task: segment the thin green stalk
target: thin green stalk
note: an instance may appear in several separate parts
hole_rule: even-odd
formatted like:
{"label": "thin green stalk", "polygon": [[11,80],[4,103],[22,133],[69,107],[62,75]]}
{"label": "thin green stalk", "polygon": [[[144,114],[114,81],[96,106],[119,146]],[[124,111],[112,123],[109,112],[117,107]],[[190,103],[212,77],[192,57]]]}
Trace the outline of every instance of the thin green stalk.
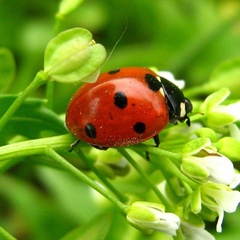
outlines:
{"label": "thin green stalk", "polygon": [[3,240],[18,240],[10,234],[4,229],[1,227],[0,228],[0,239]]}
{"label": "thin green stalk", "polygon": [[46,92],[47,106],[49,109],[53,109],[53,104],[54,90],[55,82],[51,81],[50,80],[47,84],[46,88]]}
{"label": "thin green stalk", "polygon": [[16,158],[33,155],[46,153],[45,152],[46,147],[51,147],[54,149],[62,149],[66,148],[67,149],[73,141],[73,139],[71,134],[67,134],[65,135],[57,136],[53,137],[30,140],[16,143],[3,146],[0,147],[0,161],[6,160],[7,159]]}
{"label": "thin green stalk", "polygon": [[107,199],[120,209],[125,215],[128,208],[128,206],[124,204],[116,198],[116,197],[112,195],[106,190],[94,181],[87,176],[88,175],[83,174],[80,170],[76,168],[72,165],[56,152],[51,148],[49,148],[45,151],[48,156],[49,156],[57,162],[69,172],[70,172],[84,182],[101,194]]}
{"label": "thin green stalk", "polygon": [[102,172],[101,172],[96,168],[92,162],[93,161],[88,161],[88,160],[82,151],[78,148],[77,150],[76,148],[76,153],[79,155],[84,162],[96,175],[109,189],[110,190],[118,197],[121,202],[127,202],[128,200],[128,198],[123,194],[116,189],[108,180]]}
{"label": "thin green stalk", "polygon": [[174,176],[178,177],[181,181],[187,183],[193,189],[195,189],[198,185],[193,181],[183,174],[179,168],[173,163],[172,159],[168,157],[165,157],[160,160],[162,161],[157,161],[156,158],[152,158],[151,161],[152,162],[157,166],[163,171],[165,170],[166,171],[171,172]]}
{"label": "thin green stalk", "polygon": [[117,149],[120,154],[124,156],[137,171],[142,177],[148,185],[154,192],[161,201],[166,207],[170,209],[171,206],[170,206],[168,202],[156,186],[151,180],[148,176],[137,163],[131,156],[124,148],[119,148]]}
{"label": "thin green stalk", "polygon": [[47,81],[47,77],[45,73],[42,71],[40,71],[36,76],[32,82],[30,84],[18,97],[9,108],[0,120],[0,133],[1,131],[9,120],[20,106],[27,96],[41,85],[45,83]]}

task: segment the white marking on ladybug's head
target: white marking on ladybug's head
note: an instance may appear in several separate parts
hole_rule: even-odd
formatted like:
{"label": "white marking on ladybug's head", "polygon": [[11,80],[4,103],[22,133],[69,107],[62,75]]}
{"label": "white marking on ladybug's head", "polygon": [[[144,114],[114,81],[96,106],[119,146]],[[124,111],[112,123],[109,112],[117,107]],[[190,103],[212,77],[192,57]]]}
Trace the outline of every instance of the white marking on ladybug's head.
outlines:
{"label": "white marking on ladybug's head", "polygon": [[186,117],[186,112],[185,103],[181,102],[180,105],[180,116],[182,119],[185,115]]}
{"label": "white marking on ladybug's head", "polygon": [[164,98],[165,96],[162,86],[159,90],[160,93]]}
{"label": "white marking on ladybug's head", "polygon": [[161,80],[160,76],[156,76],[156,78],[160,83],[161,81]]}

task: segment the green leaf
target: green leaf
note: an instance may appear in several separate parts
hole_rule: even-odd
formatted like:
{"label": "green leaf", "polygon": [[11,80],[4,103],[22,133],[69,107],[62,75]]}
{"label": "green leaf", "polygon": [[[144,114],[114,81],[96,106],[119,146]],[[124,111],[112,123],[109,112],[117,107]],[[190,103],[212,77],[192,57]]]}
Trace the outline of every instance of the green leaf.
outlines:
{"label": "green leaf", "polygon": [[87,81],[91,82],[95,81],[100,71],[100,67],[103,63],[106,57],[106,51],[104,47],[100,44],[96,44],[92,38],[92,34],[88,30],[81,28],[74,28],[61,33],[49,42],[45,51],[44,68],[45,73],[48,74],[50,80],[52,80],[64,83],[75,83],[83,81]]}
{"label": "green leaf", "polygon": [[[15,177],[2,175],[0,179],[0,186],[1,184],[0,194],[4,197],[5,203],[8,209],[8,215],[4,214],[4,212],[1,213],[2,216],[1,223],[8,224],[10,222],[14,223],[16,220],[24,223],[24,228],[28,235],[28,239],[58,239],[74,224],[71,218],[66,217],[66,213],[61,209],[57,203],[53,201],[46,193],[33,182],[31,178],[24,180],[19,177]],[[30,174],[32,173],[29,171],[34,171],[30,166],[28,162],[22,170],[24,170],[20,173],[25,176],[28,170]],[[11,230],[14,227],[15,233],[19,233],[18,228],[15,224],[12,224]],[[35,175],[30,175],[36,177],[36,171]]]}
{"label": "green leaf", "polygon": [[[28,138],[36,138],[45,136],[49,136],[57,134],[63,134],[67,132],[64,126],[64,122],[55,113],[43,106],[44,101],[38,99],[30,98],[24,101],[24,102],[16,112],[4,128],[1,133],[1,137],[0,142],[5,143],[14,136],[19,135],[25,136]],[[0,96],[0,116],[2,116],[14,101],[16,98],[16,96]]]}
{"label": "green leaf", "polygon": [[233,161],[240,161],[240,141],[236,139],[229,137],[225,137],[221,139],[217,142],[217,147],[219,152]]}
{"label": "green leaf", "polygon": [[11,85],[14,79],[15,75],[15,63],[14,58],[12,54],[8,49],[4,48],[0,48],[0,92],[6,92]]}

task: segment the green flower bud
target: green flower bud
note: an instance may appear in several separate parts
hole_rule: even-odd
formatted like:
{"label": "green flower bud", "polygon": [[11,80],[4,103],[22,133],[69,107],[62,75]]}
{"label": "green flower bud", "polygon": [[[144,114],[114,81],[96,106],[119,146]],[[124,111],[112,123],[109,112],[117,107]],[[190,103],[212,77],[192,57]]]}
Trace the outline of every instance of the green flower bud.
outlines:
{"label": "green flower bud", "polygon": [[194,139],[190,141],[184,146],[182,152],[184,157],[185,156],[190,156],[196,154],[202,149],[206,147],[212,146],[211,145],[211,141],[207,138],[197,138],[195,139]]}
{"label": "green flower bud", "polygon": [[216,142],[218,139],[216,132],[210,128],[203,127],[199,129],[195,132],[195,133],[201,138],[207,139],[206,138],[211,140],[211,142]]}
{"label": "green flower bud", "polygon": [[205,113],[203,120],[206,125],[213,128],[220,127],[227,125],[239,120],[240,118],[240,101],[238,101],[232,104],[226,105],[219,105],[229,96],[230,92],[227,88],[223,88],[218,91],[212,94],[208,97],[206,99],[202,105],[200,109],[201,112]]}
{"label": "green flower bud", "polygon": [[62,0],[59,5],[59,10],[57,14],[57,15],[62,16],[64,16],[68,14],[77,8],[84,0]]}
{"label": "green flower bud", "polygon": [[194,156],[184,156],[182,162],[181,168],[184,173],[190,177],[197,180],[207,180],[218,183],[229,185],[234,181],[234,168],[232,163],[228,158],[223,155],[209,148],[203,148]]}
{"label": "green flower bud", "polygon": [[192,178],[199,179],[203,179],[207,178],[210,174],[206,167],[198,160],[201,158],[190,156],[182,159],[181,170],[187,175]]}
{"label": "green flower bud", "polygon": [[224,155],[231,159],[233,161],[239,161],[240,159],[240,142],[236,139],[229,137],[224,137],[217,142],[216,146],[219,152]]}
{"label": "green flower bud", "polygon": [[164,232],[171,235],[176,235],[176,231],[179,227],[180,223],[180,220],[178,216],[172,213],[168,213],[164,212],[164,206],[160,204],[144,202],[135,202],[129,208],[127,215],[127,219],[128,221],[131,225],[147,234],[151,234],[156,230]]}

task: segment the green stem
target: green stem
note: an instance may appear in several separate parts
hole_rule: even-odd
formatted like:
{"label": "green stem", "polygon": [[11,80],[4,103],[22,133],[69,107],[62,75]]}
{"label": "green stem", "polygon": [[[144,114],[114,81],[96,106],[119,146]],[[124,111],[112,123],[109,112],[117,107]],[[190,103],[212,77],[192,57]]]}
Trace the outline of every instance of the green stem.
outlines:
{"label": "green stem", "polygon": [[69,172],[70,172],[84,182],[101,194],[107,199],[120,209],[122,212],[126,214],[127,212],[128,206],[124,204],[121,202],[98,184],[87,176],[88,175],[83,174],[80,170],[76,168],[68,162],[61,156],[57,153],[51,148],[49,148],[45,151],[48,156],[49,156],[57,162]]}
{"label": "green stem", "polygon": [[171,207],[168,202],[165,198],[164,196],[159,190],[154,183],[153,184],[151,180],[148,176],[137,163],[131,156],[124,148],[119,148],[117,149],[120,154],[124,156],[137,171],[142,177],[148,185],[154,192],[164,205],[169,208]]}
{"label": "green stem", "polygon": [[46,74],[42,71],[40,71],[36,76],[34,79],[30,84],[18,97],[9,108],[0,120],[0,131],[1,131],[9,120],[19,107],[27,96],[41,85],[47,82],[47,78]]}
{"label": "green stem", "polygon": [[47,84],[46,88],[46,92],[47,106],[49,109],[53,109],[53,104],[54,90],[54,86],[55,82],[51,81],[50,80]]}
{"label": "green stem", "polygon": [[127,202],[128,200],[128,198],[116,189],[107,179],[104,174],[97,169],[94,165],[92,161],[89,161],[83,153],[78,147],[75,151],[81,158],[84,162],[96,175],[114,194],[118,197],[121,202]]}
{"label": "green stem", "polygon": [[56,12],[55,19],[54,34],[55,37],[61,30],[62,28],[62,23],[64,19],[64,16],[58,12],[57,14]]}
{"label": "green stem", "polygon": [[34,140],[30,140],[12,144],[7,145],[3,146],[0,147],[0,161],[6,160],[8,159],[21,157],[33,155],[41,154],[45,153],[45,149],[48,147],[52,147],[54,149],[59,149],[68,148],[73,141],[73,138],[71,134],[65,134],[67,135],[55,136],[56,137],[43,138]]}
{"label": "green stem", "polygon": [[18,240],[16,238],[9,234],[6,230],[1,227],[0,228],[0,239],[3,240]]}
{"label": "green stem", "polygon": [[[167,171],[172,173],[171,174],[179,178],[181,181],[186,183],[194,189],[199,185],[197,184],[182,173],[180,169],[173,163],[173,159],[169,158],[168,156],[172,154],[168,154],[168,155],[161,159],[161,161],[157,161],[156,158],[152,158],[151,161],[163,171]],[[158,152],[159,149],[152,151],[150,150],[149,152]],[[177,155],[179,155],[178,153]]]}
{"label": "green stem", "polygon": [[138,148],[141,147],[141,151],[146,151],[146,152],[155,154],[159,156],[170,158],[172,160],[177,161],[175,162],[180,162],[181,160],[181,155],[178,153],[174,153],[169,151],[154,147],[143,144],[138,144],[140,145],[132,146],[131,145],[131,149],[135,149],[136,151],[140,149]]}

